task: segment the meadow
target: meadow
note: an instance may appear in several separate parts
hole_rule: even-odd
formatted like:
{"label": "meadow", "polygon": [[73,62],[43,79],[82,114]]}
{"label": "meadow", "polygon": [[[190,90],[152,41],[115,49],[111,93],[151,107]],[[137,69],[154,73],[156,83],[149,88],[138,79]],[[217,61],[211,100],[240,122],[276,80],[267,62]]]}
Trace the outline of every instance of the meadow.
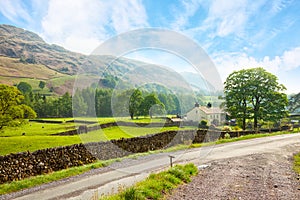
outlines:
{"label": "meadow", "polygon": [[[29,122],[19,127],[7,127],[0,131],[0,155],[4,155],[8,154],[28,151],[32,152],[37,150],[61,146],[66,146],[81,143],[105,141],[115,139],[135,137],[167,131],[174,130],[191,129],[191,127],[182,128],[174,127],[138,127],[118,126],[110,127],[89,132],[85,134],[66,136],[60,136],[55,134],[70,130],[74,130],[76,126],[81,125],[70,121],[73,118],[53,118],[51,119],[44,119],[48,121],[59,121],[62,123],[53,123]],[[161,119],[152,119],[148,118],[131,120],[130,118],[81,118],[80,120],[98,122],[102,124],[118,121],[123,121],[144,123],[159,122],[165,122]]]}

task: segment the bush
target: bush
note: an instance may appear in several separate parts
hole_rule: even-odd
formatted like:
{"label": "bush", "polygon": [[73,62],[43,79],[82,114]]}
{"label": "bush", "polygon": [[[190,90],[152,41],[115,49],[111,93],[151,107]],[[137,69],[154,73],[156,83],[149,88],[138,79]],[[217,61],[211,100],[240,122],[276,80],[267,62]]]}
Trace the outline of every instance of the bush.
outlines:
{"label": "bush", "polygon": [[238,126],[234,126],[233,129],[235,131],[241,131],[242,129]]}
{"label": "bush", "polygon": [[208,121],[206,120],[201,120],[198,126],[199,128],[203,128],[207,129],[208,128],[207,123],[208,125]]}
{"label": "bush", "polygon": [[228,126],[224,126],[222,129],[222,131],[230,132],[231,130],[232,129]]}
{"label": "bush", "polygon": [[224,139],[230,139],[231,137],[229,133],[227,133],[224,135]]}

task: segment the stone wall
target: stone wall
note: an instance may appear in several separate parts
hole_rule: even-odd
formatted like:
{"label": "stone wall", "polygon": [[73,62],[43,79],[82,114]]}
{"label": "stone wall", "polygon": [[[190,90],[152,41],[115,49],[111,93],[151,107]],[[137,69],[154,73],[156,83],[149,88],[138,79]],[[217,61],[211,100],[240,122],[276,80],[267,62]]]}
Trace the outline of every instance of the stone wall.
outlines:
{"label": "stone wall", "polygon": [[83,144],[76,144],[76,145],[54,148],[39,150],[31,153],[29,152],[25,152],[16,154],[12,154],[4,156],[0,156],[0,184],[7,182],[16,180],[20,180],[29,177],[48,173],[53,171],[57,171],[71,167],[78,166],[96,161],[96,158],[91,155],[89,151],[87,151]]}
{"label": "stone wall", "polygon": [[[16,154],[12,154],[4,156],[0,156],[0,183],[23,179],[29,177],[47,173],[94,162],[97,159],[102,160],[106,160],[114,158],[123,157],[134,153],[138,153],[167,148],[174,145],[183,144],[199,143],[213,141],[224,137],[227,132],[222,132],[215,130],[189,130],[183,131],[169,131],[156,134],[133,138],[129,138],[109,141],[105,142],[99,142],[84,144],[79,144],[63,147],[39,150],[31,153],[29,152],[25,152]],[[237,137],[243,135],[253,134],[253,131],[244,131],[242,132],[228,132],[231,137]]]}

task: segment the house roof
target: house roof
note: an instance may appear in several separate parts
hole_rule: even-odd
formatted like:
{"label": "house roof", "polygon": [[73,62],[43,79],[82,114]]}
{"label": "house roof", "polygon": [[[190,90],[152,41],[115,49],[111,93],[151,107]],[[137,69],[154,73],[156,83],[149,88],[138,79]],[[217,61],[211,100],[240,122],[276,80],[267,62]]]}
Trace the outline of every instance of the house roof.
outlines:
{"label": "house roof", "polygon": [[206,113],[207,114],[214,114],[225,113],[224,110],[218,107],[212,107],[208,108],[207,106],[199,106],[198,109],[199,109]]}

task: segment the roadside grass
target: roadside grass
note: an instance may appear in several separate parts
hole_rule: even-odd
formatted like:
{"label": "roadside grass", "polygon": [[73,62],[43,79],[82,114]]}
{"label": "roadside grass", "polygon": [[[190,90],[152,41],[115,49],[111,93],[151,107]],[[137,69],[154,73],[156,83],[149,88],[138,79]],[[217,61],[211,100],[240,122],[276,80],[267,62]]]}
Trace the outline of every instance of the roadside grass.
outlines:
{"label": "roadside grass", "polygon": [[48,174],[35,176],[36,177],[31,177],[26,179],[3,184],[0,185],[0,195],[18,191],[24,189],[28,188],[47,183],[65,178],[82,174],[90,170],[107,166],[113,162],[116,162],[116,158],[111,160],[103,161],[98,161],[94,163],[82,166],[70,168],[59,171],[53,172]]}
{"label": "roadside grass", "polygon": [[187,183],[191,181],[191,177],[197,175],[198,171],[197,167],[193,164],[187,164],[185,165],[177,165],[167,170],[168,171],[163,171],[159,173],[154,174],[150,174],[144,181],[139,182],[133,186],[129,188],[122,190],[117,194],[109,196],[103,196],[99,199],[106,200],[140,200],[151,199],[155,200],[163,198],[166,194],[170,193],[171,190],[175,188],[179,185],[183,183]]}
{"label": "roadside grass", "polygon": [[[53,173],[30,178],[18,181],[16,181],[0,185],[0,194],[4,194],[16,191],[23,189],[32,187],[53,181],[58,180],[72,176],[78,175],[95,168],[98,168],[106,166],[114,162],[119,162],[126,158],[130,158],[135,159],[141,156],[145,156],[151,154],[166,152],[172,152],[192,148],[196,148],[204,146],[209,146],[213,145],[218,144],[233,142],[237,141],[257,138],[285,134],[298,133],[299,131],[290,132],[284,131],[285,132],[280,132],[268,134],[256,134],[244,136],[238,137],[240,138],[221,139],[215,142],[212,142],[195,144],[179,145],[171,147],[167,149],[152,151],[147,152],[143,153],[134,154],[127,157],[119,158],[114,159],[105,161],[99,161],[95,163],[78,167],[75,167]],[[299,173],[300,171],[300,153],[297,158],[299,158]],[[62,135],[57,137],[63,137]],[[1,139],[0,142],[1,144]]]}
{"label": "roadside grass", "polygon": [[298,153],[294,155],[294,164],[293,168],[296,173],[300,176],[300,153]]}

